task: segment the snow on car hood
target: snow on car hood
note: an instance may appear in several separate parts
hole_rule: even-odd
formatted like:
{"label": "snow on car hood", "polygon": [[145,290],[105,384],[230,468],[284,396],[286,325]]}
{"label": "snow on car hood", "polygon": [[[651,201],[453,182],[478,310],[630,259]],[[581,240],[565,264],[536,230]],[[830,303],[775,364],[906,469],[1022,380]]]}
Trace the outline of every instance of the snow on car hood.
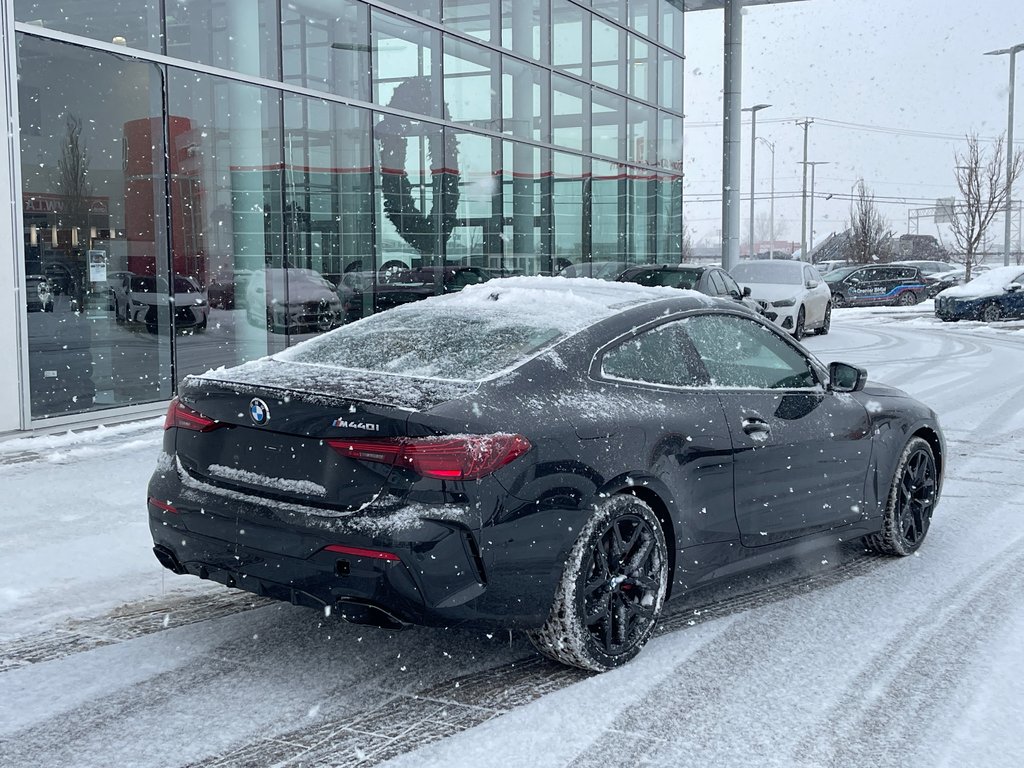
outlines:
{"label": "snow on car hood", "polygon": [[1002,294],[1005,286],[1010,283],[1017,282],[1024,282],[1024,269],[1020,266],[994,268],[974,278],[968,283],[951,287],[942,291],[938,295],[943,297],[964,298],[977,298]]}
{"label": "snow on car hood", "polygon": [[740,282],[740,284],[750,288],[752,298],[767,301],[775,301],[788,299],[792,299],[800,295],[805,290],[801,285],[778,284],[753,284]]}

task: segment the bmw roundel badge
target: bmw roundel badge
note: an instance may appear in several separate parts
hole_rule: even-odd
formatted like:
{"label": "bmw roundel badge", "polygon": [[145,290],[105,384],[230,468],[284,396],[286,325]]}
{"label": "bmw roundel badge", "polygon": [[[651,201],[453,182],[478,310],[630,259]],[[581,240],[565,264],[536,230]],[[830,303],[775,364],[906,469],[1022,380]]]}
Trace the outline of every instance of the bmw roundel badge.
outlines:
{"label": "bmw roundel badge", "polygon": [[261,426],[269,422],[270,418],[270,411],[266,402],[259,398],[253,398],[249,404],[249,414],[251,419],[256,425]]}

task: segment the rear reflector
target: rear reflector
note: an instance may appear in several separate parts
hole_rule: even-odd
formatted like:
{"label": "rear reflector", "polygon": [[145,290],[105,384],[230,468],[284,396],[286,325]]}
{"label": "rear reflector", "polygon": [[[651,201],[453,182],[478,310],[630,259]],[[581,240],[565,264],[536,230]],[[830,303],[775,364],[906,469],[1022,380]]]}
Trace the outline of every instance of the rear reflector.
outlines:
{"label": "rear reflector", "polygon": [[424,477],[439,479],[472,480],[487,476],[530,450],[532,444],[522,435],[499,433],[487,435],[465,435],[422,438],[340,439],[327,440],[328,445],[341,454],[357,460],[386,464],[411,470]]}
{"label": "rear reflector", "polygon": [[324,548],[325,551],[357,557],[380,559],[390,561],[398,561],[400,558],[395,554],[387,551],[370,549],[341,545],[329,545]]}
{"label": "rear reflector", "polygon": [[176,427],[201,432],[208,432],[226,425],[225,424],[210,418],[199,412],[181,403],[178,397],[174,397],[171,402],[164,423],[164,430]]}
{"label": "rear reflector", "polygon": [[168,512],[176,514],[178,513],[177,509],[169,503],[159,500],[153,497],[148,497],[148,503],[151,505]]}

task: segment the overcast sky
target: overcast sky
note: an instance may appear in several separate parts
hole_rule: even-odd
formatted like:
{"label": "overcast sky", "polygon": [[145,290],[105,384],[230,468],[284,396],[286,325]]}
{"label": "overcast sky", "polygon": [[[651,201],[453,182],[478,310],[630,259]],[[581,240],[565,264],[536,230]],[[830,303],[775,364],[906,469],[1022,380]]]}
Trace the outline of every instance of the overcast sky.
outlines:
{"label": "overcast sky", "polygon": [[[786,218],[785,238],[799,241],[802,144],[803,130],[794,122],[811,116],[808,160],[830,162],[816,169],[815,240],[845,227],[852,187],[861,176],[878,199],[905,198],[906,203],[888,203],[882,208],[897,233],[907,232],[909,210],[934,204],[936,198],[955,194],[953,153],[969,130],[989,139],[1005,132],[1007,124],[1009,56],[983,56],[983,52],[1024,43],[1024,4],[1019,0],[810,0],[747,8],[743,21],[743,107],[766,102],[774,106],[758,113],[757,135],[776,143],[776,219]],[[722,64],[723,12],[702,10],[686,16],[685,149],[688,201],[686,211],[695,240],[717,235],[721,225]],[[758,210],[768,210],[772,153],[758,142],[756,161]],[[1014,144],[1024,148],[1024,54],[1018,54]],[[742,131],[744,222],[748,219],[750,125],[747,113]],[[937,234],[934,224],[922,222],[920,233]],[[892,132],[841,125],[836,122],[875,126]],[[1014,197],[1024,196],[1024,186],[1018,185]]]}

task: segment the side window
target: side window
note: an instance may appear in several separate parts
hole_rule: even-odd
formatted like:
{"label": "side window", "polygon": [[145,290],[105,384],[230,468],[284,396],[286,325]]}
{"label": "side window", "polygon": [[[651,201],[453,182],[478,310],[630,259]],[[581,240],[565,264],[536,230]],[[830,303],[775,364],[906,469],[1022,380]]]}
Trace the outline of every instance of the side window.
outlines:
{"label": "side window", "polygon": [[918,276],[916,268],[908,267],[910,268],[901,268],[896,270],[897,274],[896,275],[897,279],[905,281],[912,280],[916,280]]}
{"label": "side window", "polygon": [[709,279],[710,287],[713,292],[711,295],[720,296],[727,296],[728,292],[720,272],[717,270],[712,270],[709,275]]}
{"label": "side window", "polygon": [[609,378],[628,381],[677,386],[698,386],[702,380],[698,365],[694,364],[689,344],[680,322],[672,322],[652,329],[624,342],[606,353],[602,359],[601,370],[602,375]]}
{"label": "side window", "polygon": [[765,326],[747,319],[730,315],[699,315],[683,320],[687,332],[710,377],[712,386],[728,388],[784,389],[815,387],[818,382],[808,359]]}
{"label": "side window", "polygon": [[717,273],[720,277],[725,285],[726,295],[739,297],[742,296],[742,292],[738,284],[728,273],[722,271]]}
{"label": "side window", "polygon": [[803,277],[805,284],[812,281],[816,282],[820,282],[818,278],[815,276],[810,267],[805,266],[803,270]]}

